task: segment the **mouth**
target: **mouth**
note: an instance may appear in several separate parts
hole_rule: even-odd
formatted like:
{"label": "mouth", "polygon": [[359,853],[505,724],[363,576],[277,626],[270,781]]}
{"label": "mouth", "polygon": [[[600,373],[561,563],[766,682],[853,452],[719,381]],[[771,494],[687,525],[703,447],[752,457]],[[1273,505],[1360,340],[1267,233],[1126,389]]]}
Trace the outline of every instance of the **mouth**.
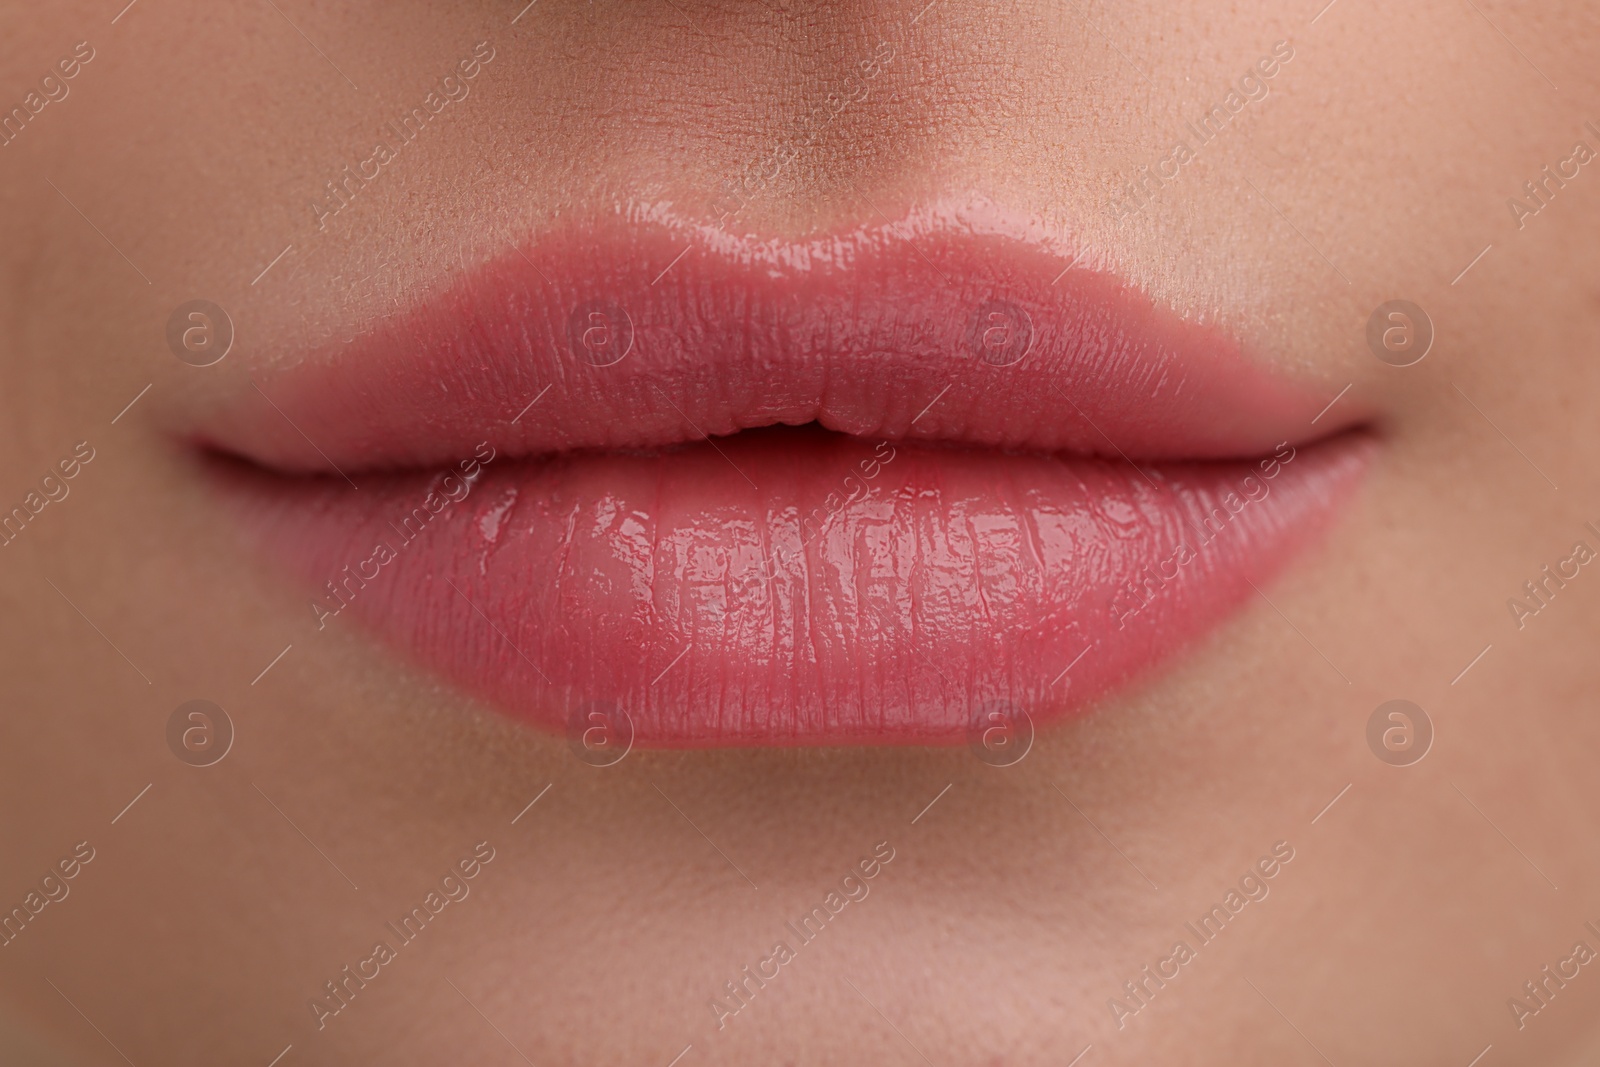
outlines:
{"label": "mouth", "polygon": [[622,720],[634,744],[661,747],[962,743],[996,722],[1046,722],[1090,709],[1098,698],[1156,669],[1229,616],[1332,523],[1373,451],[1350,410],[1319,419],[1326,396],[1255,361],[1220,330],[1187,321],[1033,227],[974,203],[798,240],[741,239],[646,208],[570,223],[502,254],[402,313],[252,381],[187,434],[208,453],[249,538],[306,583],[310,629],[359,625],[503,712],[552,731]]}

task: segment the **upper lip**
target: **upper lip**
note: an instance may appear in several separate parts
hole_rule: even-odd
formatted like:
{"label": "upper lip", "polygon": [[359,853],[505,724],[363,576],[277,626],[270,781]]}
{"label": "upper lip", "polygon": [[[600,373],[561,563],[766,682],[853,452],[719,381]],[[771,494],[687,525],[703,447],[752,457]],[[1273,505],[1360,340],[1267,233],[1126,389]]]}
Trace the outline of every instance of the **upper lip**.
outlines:
{"label": "upper lip", "polygon": [[558,228],[537,241],[512,247],[425,302],[363,330],[352,344],[328,347],[253,381],[190,428],[195,442],[291,474],[433,467],[460,458],[485,439],[512,458],[578,449],[659,447],[765,425],[811,423],[855,435],[1154,460],[1231,458],[1264,454],[1281,442],[1334,433],[1358,419],[1353,405],[1313,427],[1325,396],[1248,356],[1222,331],[1182,320],[1083,255],[978,200],[913,212],[901,219],[798,240],[737,238],[642,207]]}

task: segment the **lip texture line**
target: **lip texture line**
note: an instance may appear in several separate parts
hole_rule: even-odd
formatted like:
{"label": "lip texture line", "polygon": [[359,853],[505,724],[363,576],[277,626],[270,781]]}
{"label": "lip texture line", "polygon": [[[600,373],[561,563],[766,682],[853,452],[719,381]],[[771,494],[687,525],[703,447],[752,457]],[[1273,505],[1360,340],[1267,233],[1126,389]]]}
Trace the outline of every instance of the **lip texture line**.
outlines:
{"label": "lip texture line", "polygon": [[[1364,468],[1371,447],[1359,433],[1304,441],[1322,398],[1265,371],[1217,331],[1184,322],[1105,272],[1074,269],[1035,233],[981,213],[931,212],[888,226],[795,243],[742,241],[645,218],[572,224],[469,274],[437,298],[272,376],[270,391],[294,424],[248,395],[220,408],[190,436],[238,461],[216,465],[251,537],[313,584],[316,625],[350,617],[498,709],[552,730],[595,701],[626,710],[642,746],[954,743],[994,707],[1024,709],[1039,722],[1070,713],[1164,661],[1218,623],[1325,529]],[[356,476],[358,492],[329,470],[330,463]]]}

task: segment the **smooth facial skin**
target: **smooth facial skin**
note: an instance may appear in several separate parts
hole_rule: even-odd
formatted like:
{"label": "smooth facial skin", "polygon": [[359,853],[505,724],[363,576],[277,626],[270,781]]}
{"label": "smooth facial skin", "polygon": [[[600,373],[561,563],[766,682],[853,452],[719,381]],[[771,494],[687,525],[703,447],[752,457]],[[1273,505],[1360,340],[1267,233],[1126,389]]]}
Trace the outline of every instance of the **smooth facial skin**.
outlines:
{"label": "smooth facial skin", "polygon": [[[0,508],[53,496],[1,551],[0,910],[23,909],[0,952],[0,1061],[22,1064],[640,1063],[1079,1064],[1456,1064],[1580,1064],[1600,1053],[1600,733],[1593,716],[1600,620],[1600,522],[1600,159],[1600,13],[1577,2],[1198,4],[733,1],[200,5],[8,4],[0,15],[0,108],[24,107],[0,155]],[[1070,236],[1178,314],[1228,330],[1254,358],[1314,385],[1377,439],[1370,470],[1327,534],[1226,623],[1156,675],[1041,733],[1021,763],[996,768],[965,747],[632,751],[611,768],[581,763],[567,742],[496,714],[354,627],[313,628],[305,586],[251,549],[178,432],[252,381],[404,310],[572,212],[618,202],[667,203],[710,220],[727,206],[724,183],[771,155],[805,112],[851,94],[819,137],[736,213],[741,231],[794,236],[973,191]],[[329,215],[325,183],[366,157],[381,125],[418,104],[484,40],[495,57],[355,199]],[[180,363],[165,340],[172,310],[196,298],[226,307],[238,337],[215,367]],[[1382,363],[1366,342],[1373,309],[1398,298],[1425,308],[1436,337],[1415,366]],[[226,708],[235,736],[221,761],[199,768],[175,758],[168,723],[192,699]],[[1391,699],[1419,704],[1434,732],[1426,759],[1395,767],[1369,747],[1368,720]],[[1204,145],[1188,128],[1237,89],[1237,113]],[[837,912],[810,943],[784,925],[832,901]],[[1119,218],[1142,166],[1174,177]],[[435,913],[411,943],[386,926],[432,900]],[[896,55],[859,95],[860,62],[887,40]],[[1216,903],[1228,920],[1212,941],[1192,930]]]}

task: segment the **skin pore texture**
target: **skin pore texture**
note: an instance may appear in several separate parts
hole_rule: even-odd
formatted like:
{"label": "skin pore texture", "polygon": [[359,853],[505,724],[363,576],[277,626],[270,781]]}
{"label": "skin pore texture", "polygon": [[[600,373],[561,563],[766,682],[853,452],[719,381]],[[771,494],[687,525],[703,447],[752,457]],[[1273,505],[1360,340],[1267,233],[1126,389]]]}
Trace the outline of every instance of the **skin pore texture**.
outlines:
{"label": "skin pore texture", "polygon": [[[1597,685],[1600,525],[1600,171],[1600,14],[1584,3],[1133,4],[668,0],[183,6],[144,1],[0,8],[0,162],[0,507],[25,509],[0,546],[5,705],[0,724],[0,909],[14,916],[0,947],[0,1061],[28,1064],[612,1063],[1064,1064],[1227,1063],[1469,1064],[1578,1064],[1600,1053],[1600,883]],[[1042,233],[1187,324],[1236,340],[1243,357],[1319,396],[1298,442],[1359,426],[1365,466],[1320,532],[1161,667],[1040,729],[1022,761],[999,767],[969,747],[638,749],[606,768],[579,758],[568,738],[495,713],[483,687],[344,616],[320,629],[307,604],[319,584],[262,552],[196,441],[265,418],[272,384],[345,353],[580,218],[637,204],[733,238],[784,243],[875,227],[975,196]],[[168,319],[192,299],[225,307],[235,333],[225,359],[203,368],[173,358]],[[1404,368],[1375,358],[1367,323],[1392,299],[1425,308],[1434,334],[1425,359]],[[1389,700],[1414,701],[1432,724],[1427,758],[1398,767],[1368,721]],[[226,709],[232,745],[209,767],[183,761],[176,709],[197,699]],[[627,677],[665,667],[603,642],[572,661]],[[736,491],[702,443],[700,493]],[[905,478],[919,453],[905,446],[881,477]],[[794,430],[727,439],[755,451]],[[853,461],[876,441],[836,439]]]}

